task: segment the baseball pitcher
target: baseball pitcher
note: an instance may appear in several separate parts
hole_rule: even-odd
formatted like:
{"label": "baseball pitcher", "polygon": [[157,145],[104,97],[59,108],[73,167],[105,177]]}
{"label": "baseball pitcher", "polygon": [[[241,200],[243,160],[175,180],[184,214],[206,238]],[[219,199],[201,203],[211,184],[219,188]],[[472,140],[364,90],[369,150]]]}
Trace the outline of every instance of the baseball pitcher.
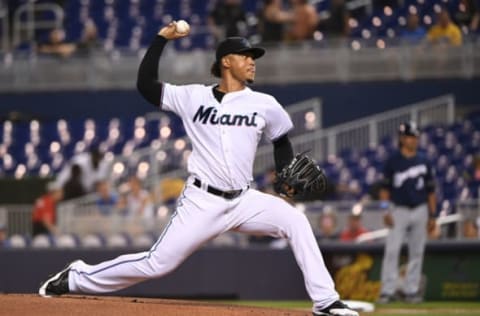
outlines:
{"label": "baseball pitcher", "polygon": [[96,265],[90,265],[80,260],[74,262],[42,284],[39,293],[44,296],[59,295],[67,293],[102,293],[116,291],[148,279],[162,277],[176,268],[193,252],[206,242],[225,232],[230,231],[268,235],[287,239],[304,276],[306,289],[313,302],[313,315],[330,315],[359,316],[356,312],[340,301],[306,216],[279,197],[262,193],[250,187],[254,159],[258,143],[263,132],[273,143],[275,164],[278,173],[277,192],[292,197],[310,191],[321,191],[325,186],[325,176],[322,171],[305,153],[294,155],[287,135],[293,125],[289,116],[283,108],[272,96],[251,90],[247,85],[255,80],[255,61],[266,53],[262,48],[253,47],[246,39],[238,37],[228,38],[219,44],[211,71],[213,75],[220,79],[218,84],[207,86],[199,84],[175,85],[158,81],[158,65],[163,50],[168,41],[187,36],[188,32],[179,33],[175,21],[160,30],[148,49],[139,68],[137,85],[140,92],[146,99],[161,110],[173,112],[182,119],[193,148],[188,163],[189,176],[175,212],[156,243],[146,252],[125,255]]}

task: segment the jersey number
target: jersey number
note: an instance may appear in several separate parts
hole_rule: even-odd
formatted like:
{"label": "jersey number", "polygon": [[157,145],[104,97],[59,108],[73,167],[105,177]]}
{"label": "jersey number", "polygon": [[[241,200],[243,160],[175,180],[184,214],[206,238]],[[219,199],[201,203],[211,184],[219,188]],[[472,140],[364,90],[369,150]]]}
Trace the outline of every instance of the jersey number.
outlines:
{"label": "jersey number", "polygon": [[424,187],[424,182],[423,177],[419,177],[416,184],[416,189],[418,190],[422,190]]}

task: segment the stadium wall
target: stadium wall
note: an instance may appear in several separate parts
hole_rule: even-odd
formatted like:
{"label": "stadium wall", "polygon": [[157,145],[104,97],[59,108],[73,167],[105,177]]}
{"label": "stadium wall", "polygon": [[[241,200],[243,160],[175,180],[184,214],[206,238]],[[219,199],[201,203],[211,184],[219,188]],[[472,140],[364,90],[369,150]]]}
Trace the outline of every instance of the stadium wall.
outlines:
{"label": "stadium wall", "polygon": [[[457,104],[466,105],[480,105],[480,78],[470,80],[454,79],[418,80],[409,82],[401,81],[391,81],[313,84],[263,85],[254,86],[256,90],[272,94],[283,104],[289,104],[313,97],[321,97],[323,101],[323,123],[325,127],[345,122],[361,117],[381,112],[430,98],[451,93],[455,95]],[[137,92],[132,90],[120,90],[118,91],[87,91],[53,92],[11,93],[0,94],[0,119],[5,117],[10,112],[19,112],[27,117],[35,117],[40,119],[81,118],[91,117],[98,118],[138,116],[156,109],[145,102]]]}
{"label": "stadium wall", "polygon": [[[303,282],[303,278],[290,249],[275,250],[271,249],[204,248],[195,253],[171,274],[157,280],[150,280],[119,292],[114,295],[150,297],[202,298],[285,300],[308,299]],[[480,300],[480,274],[478,268],[480,264],[480,242],[434,242],[427,243],[423,280],[426,300]],[[1,266],[0,275],[0,292],[9,293],[29,293],[36,292],[38,285],[46,276],[60,269],[68,262],[81,258],[90,264],[113,258],[119,255],[140,250],[136,249],[113,250],[109,249],[74,249],[70,250],[52,249],[35,250],[29,249],[0,249]],[[328,268],[335,279],[337,288],[343,298],[347,299],[376,300],[380,286],[379,277],[383,248],[382,244],[361,244],[330,243],[320,245]]]}

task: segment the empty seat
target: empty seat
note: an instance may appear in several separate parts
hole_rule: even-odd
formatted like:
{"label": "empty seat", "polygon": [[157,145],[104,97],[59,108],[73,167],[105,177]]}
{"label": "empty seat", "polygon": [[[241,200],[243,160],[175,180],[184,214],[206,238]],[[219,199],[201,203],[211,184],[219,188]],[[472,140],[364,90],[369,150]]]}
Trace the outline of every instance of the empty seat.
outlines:
{"label": "empty seat", "polygon": [[51,236],[43,234],[41,234],[36,236],[32,239],[31,246],[31,247],[36,248],[49,248],[53,246],[53,242]]}

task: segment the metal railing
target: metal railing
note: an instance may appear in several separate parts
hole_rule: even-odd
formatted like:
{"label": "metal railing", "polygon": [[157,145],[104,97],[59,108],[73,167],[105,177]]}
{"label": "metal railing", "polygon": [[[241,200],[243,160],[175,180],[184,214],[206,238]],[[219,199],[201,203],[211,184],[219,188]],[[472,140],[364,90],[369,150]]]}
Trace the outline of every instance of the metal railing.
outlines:
{"label": "metal railing", "polygon": [[1,0],[0,3],[0,19],[1,23],[0,30],[1,31],[0,36],[1,39],[0,52],[6,52],[9,50],[10,34],[8,8]]}
{"label": "metal railing", "polygon": [[[114,234],[125,233],[132,237],[138,236],[146,232],[160,233],[165,226],[173,210],[165,209],[157,212],[156,218],[127,217],[114,212],[110,215],[102,215],[93,200],[83,204],[64,202],[57,209],[57,226],[60,234],[74,234],[80,238],[90,234],[100,234],[106,237]],[[441,214],[437,221],[441,231],[439,239],[480,239],[480,236],[465,236],[465,223],[470,222],[477,226],[477,235],[480,224],[480,200],[476,199],[458,201],[455,206],[456,214]],[[346,226],[353,207],[359,205],[358,201],[314,201],[316,202],[300,203],[296,204],[296,208],[305,213],[316,236],[321,234],[321,217],[327,213],[333,216],[335,223],[335,230],[338,234]],[[16,234],[31,236],[31,212],[34,205],[5,205],[0,208],[0,217],[6,216],[7,230],[9,237]],[[362,202],[362,224],[367,229],[368,233],[358,238],[357,242],[365,242],[375,240],[382,240],[388,232],[383,223],[383,210],[379,206],[378,202]],[[454,226],[454,236],[446,228],[450,225]]]}
{"label": "metal railing", "polygon": [[[12,46],[15,47],[24,41],[31,43],[35,42],[35,30],[46,29],[61,28],[64,18],[64,11],[58,4],[52,3],[35,3],[35,0],[31,0],[16,9],[13,16],[13,31]],[[45,19],[43,20],[38,18],[41,14],[46,12],[53,13],[54,18],[53,20]],[[26,20],[23,20],[24,16]]]}
{"label": "metal railing", "polygon": [[[453,94],[440,97],[431,99],[380,114],[357,120],[325,129],[318,130],[313,133],[299,137],[292,138],[292,143],[298,152],[310,150],[313,157],[320,161],[326,160],[329,155],[336,155],[343,149],[348,148],[361,150],[380,143],[387,136],[395,136],[400,123],[412,120],[417,122],[420,128],[432,124],[450,124],[454,122],[455,104]],[[256,159],[254,170],[255,174],[263,172],[273,165],[273,151],[272,146],[263,146],[258,149]]]}
{"label": "metal railing", "polygon": [[19,205],[0,205],[0,216],[4,218],[4,222],[8,235],[21,234],[21,235],[32,236],[32,217],[33,205],[29,204],[23,204]]}
{"label": "metal railing", "polygon": [[[466,38],[463,46],[443,48],[426,46],[414,46],[397,42],[389,45],[389,39],[380,39],[388,45],[382,49],[368,46],[369,42],[361,39],[341,41],[338,45],[328,41],[316,42],[306,42],[299,45],[281,45],[268,48],[267,57],[257,61],[256,83],[265,84],[278,84],[363,81],[382,80],[408,80],[432,78],[458,78],[469,79],[480,75],[480,40]],[[75,90],[135,89],[135,77],[144,49],[134,51],[115,48],[107,51],[99,50],[87,57],[71,56],[68,60],[64,60],[37,55],[33,52],[16,53],[12,58],[0,65],[0,91]],[[160,79],[179,84],[197,82],[214,83],[216,78],[206,78],[215,53],[210,50],[188,52],[176,51],[173,45],[168,45],[162,57],[161,66],[161,75],[168,74],[167,78]],[[358,46],[351,47],[354,41]]]}
{"label": "metal railing", "polygon": [[90,203],[82,203],[82,204],[67,202],[60,205],[58,209],[58,222],[57,224],[59,232],[66,234],[74,234],[81,237],[90,234],[97,234],[101,233],[105,236],[121,233],[126,233],[131,236],[136,236],[150,231],[160,232],[167,223],[169,219],[169,213],[165,212],[162,216],[158,216],[151,218],[143,218],[140,216],[126,216],[120,213],[120,211],[112,207],[112,213],[108,215],[102,214],[97,205],[95,200]]}

